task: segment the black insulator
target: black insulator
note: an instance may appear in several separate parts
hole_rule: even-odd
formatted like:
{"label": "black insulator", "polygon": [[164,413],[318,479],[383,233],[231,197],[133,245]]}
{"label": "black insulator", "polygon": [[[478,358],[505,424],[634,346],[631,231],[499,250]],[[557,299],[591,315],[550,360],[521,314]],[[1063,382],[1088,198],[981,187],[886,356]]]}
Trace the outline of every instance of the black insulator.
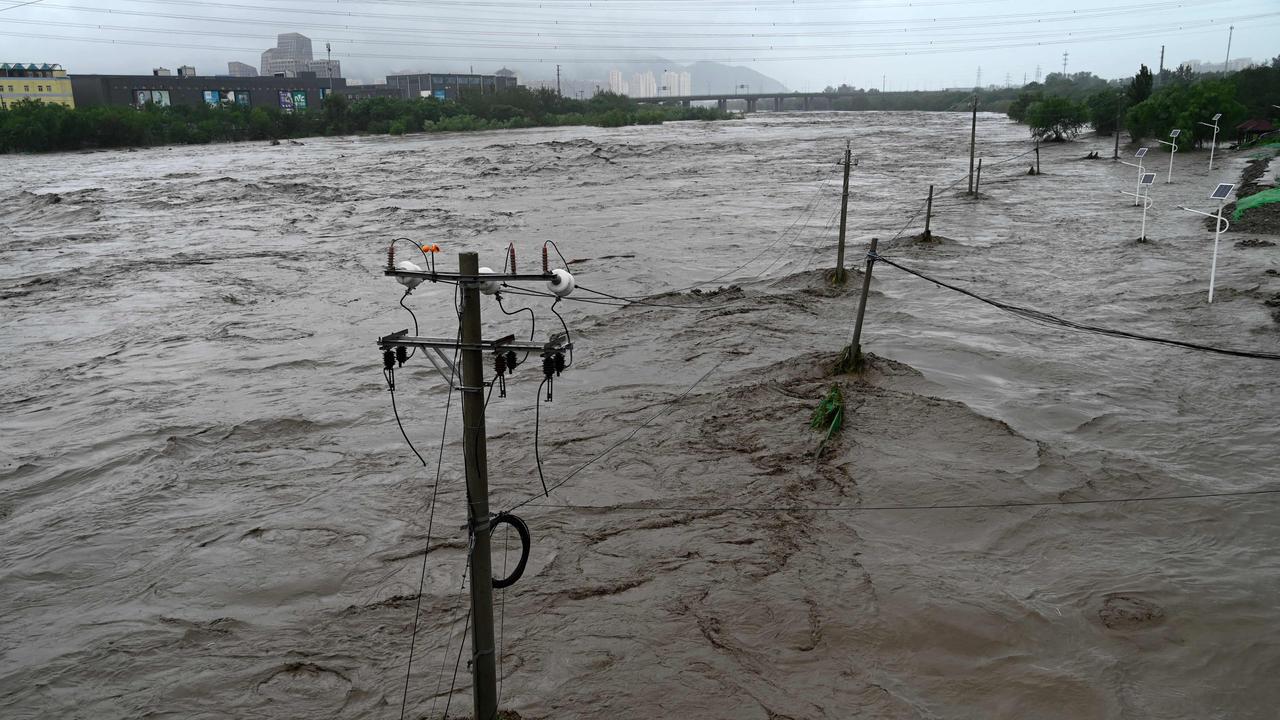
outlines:
{"label": "black insulator", "polygon": [[395,247],[394,241],[388,246],[387,255],[387,271],[395,271]]}
{"label": "black insulator", "polygon": [[494,355],[494,362],[495,374],[500,378],[506,374],[507,368],[506,358],[504,354],[500,353]]}
{"label": "black insulator", "polygon": [[554,355],[554,366],[556,375],[559,376],[565,368],[565,358],[564,354],[560,352],[556,352]]}
{"label": "black insulator", "polygon": [[513,371],[520,364],[514,351],[509,351],[505,354],[506,365],[509,371]]}
{"label": "black insulator", "polygon": [[398,365],[402,367],[409,357],[405,346],[397,346],[395,349],[395,354]]}
{"label": "black insulator", "polygon": [[544,354],[543,357],[542,367],[545,377],[549,379],[556,373],[556,363],[554,357],[550,354]]}
{"label": "black insulator", "polygon": [[384,351],[383,356],[384,368],[391,371],[395,366],[395,354],[392,350],[388,349]]}

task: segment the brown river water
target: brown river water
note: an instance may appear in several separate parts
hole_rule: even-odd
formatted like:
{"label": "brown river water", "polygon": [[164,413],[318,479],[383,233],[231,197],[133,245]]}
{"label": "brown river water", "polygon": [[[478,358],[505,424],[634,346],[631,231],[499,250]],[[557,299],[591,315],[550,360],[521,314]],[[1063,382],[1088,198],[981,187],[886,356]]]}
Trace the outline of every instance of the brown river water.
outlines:
{"label": "brown river water", "polygon": [[[1001,115],[978,117],[983,197],[973,202],[947,186],[967,170],[967,114],[813,113],[638,128],[566,128],[394,138],[351,138],[0,158],[0,717],[9,718],[398,718],[447,392],[443,378],[418,357],[396,374],[400,416],[431,468],[419,466],[396,427],[374,339],[411,325],[396,284],[380,274],[390,238],[439,243],[441,268],[454,269],[461,249],[498,268],[508,242],[531,269],[545,240],[557,241],[582,287],[682,306],[560,304],[577,350],[551,401],[535,406],[539,371],[520,368],[487,407],[492,507],[504,510],[535,495],[534,414],[549,482],[630,437],[553,493],[519,509],[534,533],[525,578],[500,593],[502,705],[526,718],[1274,718],[1280,701],[1280,495],[1147,502],[920,510],[920,506],[1049,502],[1273,489],[1280,478],[1280,391],[1274,362],[1201,353],[1031,324],[882,264],[875,268],[863,342],[874,358],[864,378],[832,378],[826,370],[851,333],[861,275],[838,291],[822,275],[834,262],[842,149],[853,142],[848,266],[861,267],[869,237],[898,262],[995,298],[1114,328],[1274,354],[1280,333],[1264,301],[1280,292],[1280,248],[1222,242],[1214,304],[1206,302],[1212,234],[1179,204],[1209,210],[1212,185],[1239,176],[1244,155],[1179,154],[1170,185],[1160,153],[1145,244],[1136,243],[1141,214],[1128,197],[1136,171],[1110,161],[1110,138],[1044,147],[1041,176],[1026,176],[1028,135]],[[459,597],[467,550],[458,403],[450,415],[406,717],[465,716],[472,704],[466,660],[451,683],[466,614]],[[427,335],[452,336],[453,288],[426,284],[407,299]],[[835,381],[844,389],[847,421],[819,459],[808,415]],[[545,298],[507,295],[506,308],[533,307],[540,337],[560,328]],[[485,299],[486,334],[529,333],[527,313],[507,317]],[[929,183],[939,186],[931,245],[911,241]],[[493,564],[514,563],[518,542],[498,534]],[[721,275],[706,292],[663,294]]]}

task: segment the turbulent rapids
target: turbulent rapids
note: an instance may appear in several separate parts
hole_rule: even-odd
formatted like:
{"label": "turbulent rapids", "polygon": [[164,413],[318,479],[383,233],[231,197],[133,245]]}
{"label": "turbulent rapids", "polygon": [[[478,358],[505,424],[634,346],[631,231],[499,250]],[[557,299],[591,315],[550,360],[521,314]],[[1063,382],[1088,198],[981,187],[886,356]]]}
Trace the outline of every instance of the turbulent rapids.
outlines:
{"label": "turbulent rapids", "polygon": [[[1218,346],[1277,352],[1280,251],[1249,227],[1224,235],[1214,304],[1205,303],[1213,233],[1178,205],[1206,209],[1213,184],[1238,180],[1247,157],[1180,152],[1172,185],[1157,185],[1141,244],[1130,169],[1110,161],[1110,138],[1044,146],[1041,176],[1026,175],[1026,130],[997,115],[978,116],[981,199],[941,190],[967,170],[968,114],[813,113],[635,128],[577,128],[156,149],[4,159],[0,283],[0,714],[7,718],[398,717],[434,478],[413,457],[395,425],[374,340],[413,322],[397,304],[403,288],[381,274],[392,237],[440,245],[439,267],[456,271],[459,250],[498,268],[510,242],[530,268],[544,240],[556,240],[579,284],[651,304],[561,303],[577,356],[540,412],[540,453],[548,480],[561,478],[633,432],[635,436],[520,512],[534,539],[520,583],[498,592],[500,704],[526,718],[1264,718],[1280,705],[1280,496],[1050,506],[1041,503],[1252,491],[1280,479],[1280,396],[1275,363],[1205,354],[1025,322],[884,265],[875,268],[863,338],[866,373],[832,377],[830,367],[851,333],[861,275],[839,290],[830,284],[845,140],[853,141],[848,266],[858,268],[870,237],[896,261],[990,296],[1091,323]],[[465,504],[459,414],[450,416],[408,702],[411,718],[466,714],[471,702],[466,660],[451,683],[464,630]],[[491,506],[502,510],[540,493],[533,445],[539,372],[517,370],[488,405]],[[396,374],[398,408],[411,440],[433,461],[444,418],[446,384],[428,363],[411,362]],[[453,336],[453,287],[426,283],[407,298],[426,336]],[[844,398],[843,426],[824,447],[808,419],[833,384]],[[529,336],[528,313],[507,316],[486,299],[486,335]],[[561,329],[541,299],[509,295],[505,308],[534,307],[539,341]],[[520,538],[499,531],[494,541],[494,574],[519,557]],[[932,183],[939,188],[929,243],[915,214]]]}

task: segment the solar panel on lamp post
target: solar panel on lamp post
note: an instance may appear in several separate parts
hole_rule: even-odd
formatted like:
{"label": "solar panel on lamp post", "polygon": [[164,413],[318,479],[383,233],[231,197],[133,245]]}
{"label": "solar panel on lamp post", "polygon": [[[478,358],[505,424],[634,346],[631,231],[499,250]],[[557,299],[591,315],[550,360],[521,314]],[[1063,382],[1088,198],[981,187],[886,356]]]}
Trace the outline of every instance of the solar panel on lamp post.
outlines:
{"label": "solar panel on lamp post", "polygon": [[1222,115],[1223,114],[1219,113],[1214,115],[1212,124],[1208,123],[1200,122],[1198,124],[1208,127],[1212,127],[1214,132],[1211,144],[1211,154],[1209,162],[1209,169],[1212,170],[1213,166],[1214,155],[1216,148],[1216,137],[1219,131],[1218,122]]}
{"label": "solar panel on lamp post", "polygon": [[[1156,173],[1143,173],[1139,180],[1138,192],[1134,193],[1124,193],[1135,196],[1135,205],[1137,200],[1141,200],[1143,204],[1142,222],[1139,242],[1146,242],[1145,230],[1147,210],[1152,206],[1153,202],[1149,196],[1149,188],[1155,182]],[[1147,192],[1142,192],[1145,188]]]}
{"label": "solar panel on lamp post", "polygon": [[1171,178],[1173,166],[1174,155],[1176,155],[1177,149],[1177,138],[1179,137],[1181,130],[1179,129],[1175,129],[1170,132],[1169,137],[1173,139],[1173,142],[1168,142],[1163,140],[1157,141],[1163,144],[1171,146],[1171,149],[1169,169],[1166,184],[1171,183]]}
{"label": "solar panel on lamp post", "polygon": [[1139,161],[1136,164],[1123,161],[1121,163],[1138,169],[1138,185],[1135,193],[1125,193],[1133,195],[1135,198],[1134,203],[1135,207],[1138,203],[1138,195],[1141,191],[1141,181],[1145,172],[1143,166],[1143,159],[1150,149],[1146,147],[1142,147],[1137,150],[1134,157]]}
{"label": "solar panel on lamp post", "polygon": [[1230,226],[1229,222],[1223,217],[1222,212],[1227,197],[1234,191],[1235,183],[1220,183],[1210,195],[1210,199],[1218,200],[1219,205],[1216,213],[1208,213],[1181,206],[1180,209],[1215,219],[1215,227],[1214,246],[1211,264],[1211,270],[1209,286],[1208,302],[1212,304],[1214,294],[1216,274],[1216,266],[1220,237]]}

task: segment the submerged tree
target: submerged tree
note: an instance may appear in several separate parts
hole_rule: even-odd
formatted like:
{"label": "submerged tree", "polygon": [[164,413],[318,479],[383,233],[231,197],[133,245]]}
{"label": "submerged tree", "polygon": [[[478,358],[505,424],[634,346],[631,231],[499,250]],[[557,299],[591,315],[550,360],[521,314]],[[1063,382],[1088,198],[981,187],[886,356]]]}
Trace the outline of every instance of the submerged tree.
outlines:
{"label": "submerged tree", "polygon": [[1107,89],[1090,95],[1086,102],[1089,112],[1089,119],[1097,134],[1101,136],[1108,136],[1117,131],[1120,115],[1123,109],[1124,95],[1117,90]]}
{"label": "submerged tree", "polygon": [[1049,97],[1034,103],[1028,108],[1026,121],[1030,128],[1033,137],[1058,141],[1075,137],[1088,120],[1088,112],[1084,103],[1077,103],[1065,97]]}

